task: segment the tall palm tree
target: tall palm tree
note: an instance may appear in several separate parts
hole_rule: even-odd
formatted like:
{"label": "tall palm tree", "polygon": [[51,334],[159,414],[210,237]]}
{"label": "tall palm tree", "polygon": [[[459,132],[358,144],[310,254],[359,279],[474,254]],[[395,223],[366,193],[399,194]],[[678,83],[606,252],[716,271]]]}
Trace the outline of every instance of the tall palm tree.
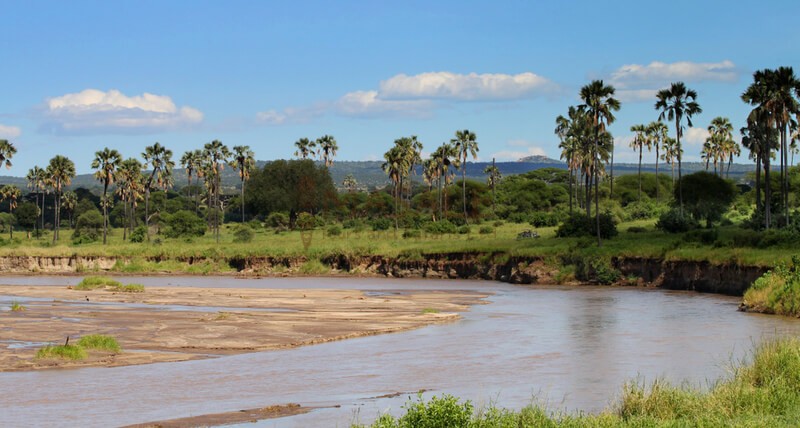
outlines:
{"label": "tall palm tree", "polygon": [[408,169],[408,159],[402,147],[396,139],[395,145],[388,150],[384,155],[385,162],[382,165],[382,169],[389,177],[393,185],[393,191],[392,195],[394,200],[395,222],[395,230],[399,229],[398,216],[398,202],[400,198],[400,185],[403,175]]}
{"label": "tall palm tree", "polygon": [[334,137],[330,135],[324,135],[316,140],[316,146],[319,147],[319,157],[323,160],[326,167],[330,167],[333,163],[333,158],[335,157],[338,150],[338,145]]}
{"label": "tall palm tree", "polygon": [[10,161],[14,154],[16,154],[17,150],[14,145],[5,139],[0,139],[0,166],[6,165],[4,166],[8,169],[10,169],[12,165],[11,161]]}
{"label": "tall palm tree", "polygon": [[607,134],[606,130],[607,126],[614,122],[615,118],[612,112],[620,110],[620,102],[613,97],[615,92],[614,86],[609,85],[605,85],[602,80],[596,80],[581,88],[580,95],[583,102],[579,107],[586,112],[591,119],[591,123],[594,135],[594,152],[592,158],[592,162],[595,184],[595,211],[598,246],[602,245],[600,231],[599,208],[599,190],[598,186],[599,178],[599,168],[600,142],[602,134]]}
{"label": "tall palm tree", "polygon": [[128,232],[133,230],[136,226],[135,221],[135,209],[144,192],[144,178],[142,174],[142,165],[136,158],[129,158],[121,162],[116,172],[117,192],[124,205],[125,222],[123,224],[123,240],[126,240]]}
{"label": "tall palm tree", "polygon": [[492,165],[486,166],[483,172],[487,175],[487,186],[491,189],[492,193],[492,205],[493,213],[496,209],[496,188],[502,178],[501,172],[496,166],[494,157],[492,160]]}
{"label": "tall palm tree", "polygon": [[455,132],[455,138],[451,140],[451,144],[453,144],[460,160],[462,175],[462,194],[463,210],[465,221],[468,225],[469,221],[466,208],[466,161],[469,154],[475,161],[477,158],[477,154],[479,150],[476,138],[476,134],[466,129]]}
{"label": "tall palm tree", "polygon": [[254,153],[249,146],[234,146],[230,164],[234,171],[237,171],[241,182],[241,222],[244,223],[245,219],[245,201],[244,196],[245,188],[245,184],[249,179],[252,171],[255,167],[256,163],[254,157]]}
{"label": "tall palm tree", "polygon": [[104,223],[103,226],[103,244],[107,244],[108,214],[107,193],[109,185],[113,184],[116,170],[119,166],[122,160],[120,153],[117,150],[106,148],[104,150],[95,152],[95,158],[90,166],[97,170],[94,175],[96,179],[103,183],[103,192],[102,199]]}
{"label": "tall palm tree", "polygon": [[675,161],[677,158],[677,143],[675,139],[668,136],[664,141],[664,152],[662,155],[662,160],[669,164],[671,168],[671,177],[673,188],[675,184]]}
{"label": "tall palm tree", "polygon": [[[36,198],[35,202],[40,214],[41,220],[41,228],[43,228],[44,197],[45,179],[45,171],[37,166],[35,166],[29,170],[26,176],[27,186],[31,191],[35,193]],[[40,227],[38,220],[35,225],[36,229],[36,236],[39,237]],[[40,206],[39,199],[40,193],[42,197],[42,201]]]}
{"label": "tall palm tree", "polygon": [[566,117],[559,115],[556,120],[556,127],[555,132],[559,137],[561,141],[558,147],[562,149],[560,157],[566,161],[570,178],[569,182],[570,194],[570,214],[572,214],[573,182],[577,180],[578,173],[583,163],[583,156],[586,152],[583,149],[590,139],[590,132],[585,112],[571,105],[568,110],[568,116]]}
{"label": "tall palm tree", "polygon": [[709,135],[707,140],[713,147],[712,151],[715,157],[715,166],[718,161],[721,163],[720,168],[720,176],[722,176],[722,165],[727,157],[731,162],[734,154],[737,150],[738,145],[735,142],[732,135],[733,127],[728,118],[720,117],[715,117],[707,128]]}
{"label": "tall palm tree", "polygon": [[54,191],[55,197],[55,215],[53,240],[54,244],[59,239],[61,198],[65,187],[70,185],[72,180],[76,174],[74,163],[65,156],[57,155],[51,159],[47,168],[47,174],[50,184]]}
{"label": "tall palm tree", "polygon": [[[75,225],[74,218],[74,213],[78,203],[78,197],[76,192],[72,191],[65,191],[62,197],[61,204],[61,208],[69,213],[69,227],[74,229]],[[101,205],[103,205],[103,201],[101,201]]]}
{"label": "tall palm tree", "polygon": [[306,159],[315,155],[314,149],[317,142],[311,141],[307,138],[302,138],[297,141],[294,144],[297,149],[294,154],[296,156],[302,159]]}
{"label": "tall palm tree", "polygon": [[655,163],[656,185],[656,200],[659,201],[659,167],[660,149],[665,147],[668,136],[668,127],[663,122],[655,121],[649,124],[647,128],[655,149],[656,159]]}
{"label": "tall palm tree", "polygon": [[683,82],[676,82],[671,84],[670,89],[662,89],[656,93],[657,100],[654,107],[659,112],[659,121],[666,119],[671,121],[675,120],[676,138],[676,149],[678,164],[678,187],[680,212],[683,216],[683,208],[682,187],[680,184],[682,177],[682,155],[681,138],[683,134],[683,128],[682,121],[685,116],[688,127],[692,127],[692,116],[702,113],[702,109],[696,101],[697,96],[697,92],[687,88]]}
{"label": "tall palm tree", "polygon": [[[180,160],[182,167],[186,170],[187,176],[187,184],[191,189],[193,174],[200,172],[199,171],[201,166],[203,155],[202,151],[198,149],[194,150],[186,151],[182,156]],[[194,195],[188,195],[194,197],[195,203],[195,214],[199,211],[198,195],[196,191],[193,191]]]}
{"label": "tall palm tree", "polygon": [[227,146],[218,140],[213,140],[212,142],[205,144],[203,151],[204,160],[202,169],[206,184],[209,190],[209,214],[213,213],[213,219],[212,223],[216,242],[219,243],[220,235],[220,197],[221,173],[231,154]]}
{"label": "tall palm tree", "polygon": [[649,146],[648,141],[649,137],[647,134],[648,128],[642,124],[631,126],[630,131],[636,133],[630,143],[630,147],[634,149],[634,151],[639,151],[638,176],[638,200],[641,201],[641,193],[642,189],[641,176],[641,168],[643,149],[645,145]]}
{"label": "tall palm tree", "polygon": [[447,189],[447,185],[452,181],[452,172],[449,167],[460,168],[460,163],[455,146],[445,142],[432,153],[431,156],[435,163],[438,171],[437,175],[439,204],[439,219],[445,219],[447,210],[446,204],[447,200],[445,193]]}
{"label": "tall palm tree", "polygon": [[[17,206],[17,200],[21,197],[21,193],[20,189],[16,186],[12,185],[4,185],[0,190],[0,197],[4,200],[9,200],[9,213],[13,215],[13,211]],[[13,222],[9,225],[10,239],[13,239],[13,230],[14,226]]]}
{"label": "tall palm tree", "polygon": [[175,164],[171,159],[173,152],[157,142],[151,146],[147,146],[142,154],[144,161],[144,168],[151,167],[151,172],[145,184],[145,223],[147,231],[146,235],[149,242],[150,236],[149,224],[150,218],[150,213],[149,198],[152,189],[168,189],[172,183],[172,170]]}

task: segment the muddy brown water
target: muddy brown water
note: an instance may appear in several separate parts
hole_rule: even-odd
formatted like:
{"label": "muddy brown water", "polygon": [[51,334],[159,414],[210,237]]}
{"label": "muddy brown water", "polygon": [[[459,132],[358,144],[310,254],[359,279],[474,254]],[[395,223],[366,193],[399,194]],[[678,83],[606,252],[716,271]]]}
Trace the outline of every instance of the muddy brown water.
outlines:
{"label": "muddy brown water", "polygon": [[[800,320],[736,312],[738,298],[713,295],[647,289],[588,287],[524,287],[492,282],[467,281],[403,280],[367,278],[297,278],[235,279],[227,277],[125,277],[120,280],[154,286],[293,288],[344,288],[390,293],[419,289],[491,291],[490,304],[475,306],[456,323],[430,326],[409,332],[359,338],[293,349],[246,354],[202,360],[123,367],[0,373],[0,426],[114,426],[259,407],[292,402],[307,406],[338,406],[291,417],[260,421],[255,426],[281,427],[348,426],[355,421],[368,422],[384,411],[399,414],[411,391],[427,390],[426,395],[449,393],[471,400],[479,407],[490,403],[518,409],[536,400],[549,402],[552,409],[599,411],[610,404],[626,380],[663,378],[702,386],[725,375],[731,363],[746,357],[756,342],[775,336],[800,335]],[[79,282],[79,277],[0,277],[3,284],[63,286]],[[404,393],[393,397],[377,398],[398,392]]]}

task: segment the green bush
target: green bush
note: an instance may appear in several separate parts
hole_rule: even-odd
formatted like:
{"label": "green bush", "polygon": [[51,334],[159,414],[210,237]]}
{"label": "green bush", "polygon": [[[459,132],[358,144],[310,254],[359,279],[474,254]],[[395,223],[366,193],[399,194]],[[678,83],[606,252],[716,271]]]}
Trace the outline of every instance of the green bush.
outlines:
{"label": "green bush", "polygon": [[485,235],[486,234],[490,234],[494,233],[494,228],[491,226],[481,226],[479,229],[479,234]]}
{"label": "green bush", "polygon": [[578,257],[575,263],[575,278],[582,281],[593,281],[603,285],[611,284],[620,279],[621,273],[613,267],[609,259],[597,256],[589,256],[585,257]]}
{"label": "green bush", "polygon": [[459,227],[458,226],[457,233],[460,234],[464,235],[472,233],[471,232],[471,228],[467,225],[463,225]]}
{"label": "green bush", "polygon": [[630,203],[622,209],[627,220],[650,219],[659,217],[665,211],[664,207],[650,200],[643,200]]}
{"label": "green bush", "polygon": [[100,276],[87,276],[78,284],[73,288],[76,290],[91,290],[109,287],[118,287],[122,285],[120,282],[108,277]]}
{"label": "green bush", "polygon": [[371,221],[371,226],[373,231],[378,231],[387,230],[393,226],[393,223],[391,219],[380,217],[382,218],[376,218]]}
{"label": "green bush", "polygon": [[78,342],[78,346],[88,349],[95,349],[108,351],[117,353],[120,352],[120,347],[116,339],[110,336],[97,334],[82,336]]}
{"label": "green bush", "polygon": [[337,225],[332,225],[334,226],[330,226],[327,230],[327,235],[332,236],[340,236],[342,233],[342,228]]}
{"label": "green bush", "polygon": [[564,219],[559,213],[555,212],[550,212],[538,211],[532,213],[528,216],[529,222],[532,226],[537,227],[551,227],[556,226]]}
{"label": "green bush", "polygon": [[420,394],[415,402],[410,400],[403,406],[406,412],[403,416],[398,419],[396,426],[414,428],[468,428],[473,415],[473,407],[470,401],[461,402],[456,397],[446,394],[440,397],[434,396],[427,402],[423,401],[422,397]]}
{"label": "green bush", "polygon": [[131,233],[129,237],[130,242],[136,243],[140,243],[145,241],[147,232],[146,226],[140,225],[134,229]]}
{"label": "green bush", "polygon": [[424,226],[424,230],[428,233],[435,234],[454,234],[458,231],[456,225],[447,220],[440,220],[442,221],[428,223]]}
{"label": "green bush", "polygon": [[407,239],[412,238],[419,238],[421,235],[421,231],[416,229],[408,229],[410,230],[405,230],[402,235],[402,237]]}
{"label": "green bush", "polygon": [[712,245],[719,238],[719,234],[717,229],[704,229],[702,230],[693,230],[686,233],[683,237],[683,241],[688,243],[695,242],[700,243],[706,245]]}
{"label": "green bush", "polygon": [[[575,213],[564,221],[556,231],[556,237],[569,237],[596,236],[597,232],[597,223],[595,217],[588,217],[584,214],[580,213]],[[600,223],[600,236],[604,239],[610,239],[618,234],[616,224],[611,214],[607,213],[603,213],[599,215]]]}
{"label": "green bush", "polygon": [[187,210],[181,210],[171,215],[164,215],[167,228],[165,232],[166,236],[171,238],[188,237],[197,237],[202,236],[206,233],[207,226],[205,221],[199,217],[194,212]]}
{"label": "green bush", "polygon": [[102,237],[104,220],[102,214],[95,209],[93,209],[83,213],[78,217],[72,237],[73,242],[77,244],[82,243],[92,242],[96,241]]}
{"label": "green bush", "polygon": [[698,224],[696,220],[690,216],[685,214],[681,215],[679,209],[674,208],[662,214],[656,224],[656,228],[667,233],[680,233],[689,231],[698,227]]}
{"label": "green bush", "polygon": [[265,225],[274,228],[280,228],[285,229],[289,227],[289,217],[287,214],[280,212],[272,212],[267,216]]}
{"label": "green bush", "polygon": [[47,345],[37,351],[35,358],[40,359],[56,358],[61,359],[79,360],[87,358],[87,353],[83,347],[76,345]]}
{"label": "green bush", "polygon": [[252,241],[256,233],[247,225],[238,225],[233,233],[233,242],[238,243],[247,243]]}

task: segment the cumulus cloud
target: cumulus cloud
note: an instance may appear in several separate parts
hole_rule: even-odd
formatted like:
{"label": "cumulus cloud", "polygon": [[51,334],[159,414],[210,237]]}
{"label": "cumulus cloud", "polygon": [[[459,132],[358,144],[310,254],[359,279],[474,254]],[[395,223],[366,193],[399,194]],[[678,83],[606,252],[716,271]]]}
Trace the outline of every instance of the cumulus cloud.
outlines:
{"label": "cumulus cloud", "polygon": [[492,157],[498,161],[517,161],[523,157],[532,156],[547,156],[546,152],[542,148],[537,146],[533,143],[523,139],[515,139],[507,142],[506,145],[514,148],[511,149],[503,150],[491,154],[489,161]]}
{"label": "cumulus cloud", "polygon": [[42,129],[49,132],[65,134],[135,133],[150,133],[181,128],[203,122],[203,113],[196,109],[188,106],[177,107],[169,96],[145,93],[137,96],[128,96],[117,90],[102,91],[94,89],[87,89],[80,92],[47,99],[44,108]]}
{"label": "cumulus cloud", "polygon": [[379,96],[384,99],[439,99],[469,101],[488,101],[530,98],[555,89],[555,85],[547,79],[530,72],[513,75],[505,74],[479,74],[475,73],[463,74],[448,72],[428,72],[410,76],[403,74],[399,74],[381,82],[379,88]]}
{"label": "cumulus cloud", "polygon": [[357,117],[400,116],[429,117],[431,113],[432,102],[427,100],[399,100],[385,99],[380,97],[378,91],[356,91],[348,93],[343,96],[334,104],[336,113],[344,116]]}
{"label": "cumulus cloud", "polygon": [[324,114],[328,107],[324,104],[317,104],[312,106],[300,108],[291,107],[280,110],[273,109],[256,113],[256,122],[267,125],[278,125],[298,123],[306,123],[319,116]]}
{"label": "cumulus cloud", "polygon": [[687,127],[684,131],[681,143],[696,145],[702,145],[710,135],[707,129],[698,127]]}
{"label": "cumulus cloud", "polygon": [[655,61],[647,65],[633,64],[624,65],[612,73],[610,80],[621,87],[654,84],[664,85],[674,81],[696,82],[703,81],[734,81],[739,77],[739,72],[732,61],[726,60],[716,63],[698,63],[685,61],[670,63]]}
{"label": "cumulus cloud", "polygon": [[21,135],[21,130],[19,127],[0,124],[0,138],[4,139],[8,139],[15,138]]}

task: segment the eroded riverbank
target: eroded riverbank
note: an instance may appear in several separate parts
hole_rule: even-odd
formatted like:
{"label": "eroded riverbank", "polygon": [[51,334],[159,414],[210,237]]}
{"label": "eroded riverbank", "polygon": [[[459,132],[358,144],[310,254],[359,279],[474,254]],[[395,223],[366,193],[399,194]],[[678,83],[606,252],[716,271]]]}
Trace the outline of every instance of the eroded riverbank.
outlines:
{"label": "eroded riverbank", "polygon": [[[289,348],[350,338],[401,331],[455,320],[472,305],[481,303],[488,294],[469,291],[416,290],[412,291],[372,291],[348,289],[344,280],[340,289],[274,289],[179,287],[147,287],[145,293],[124,293],[101,290],[81,291],[62,286],[30,285],[0,285],[0,295],[7,304],[13,301],[25,306],[23,311],[4,311],[0,321],[0,361],[0,371],[14,371],[61,367],[103,366],[108,367],[205,358],[265,350]],[[48,343],[62,344],[68,336],[75,338],[87,334],[106,334],[116,337],[123,349],[123,353],[91,352],[88,359],[77,361],[35,359],[36,349]],[[235,286],[235,279],[215,278],[219,282]]]}

